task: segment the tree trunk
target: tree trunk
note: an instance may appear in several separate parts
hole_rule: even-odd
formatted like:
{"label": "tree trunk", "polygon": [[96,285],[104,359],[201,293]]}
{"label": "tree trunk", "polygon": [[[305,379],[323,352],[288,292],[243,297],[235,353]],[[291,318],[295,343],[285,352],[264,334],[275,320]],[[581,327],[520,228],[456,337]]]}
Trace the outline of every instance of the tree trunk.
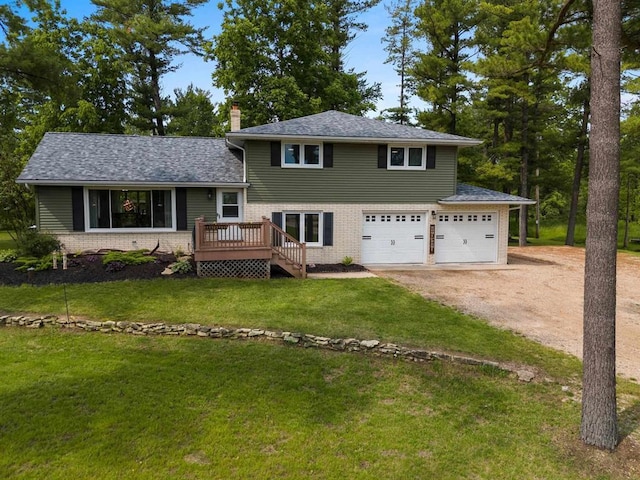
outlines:
{"label": "tree trunk", "polygon": [[628,250],[629,244],[629,227],[631,214],[630,212],[631,196],[630,192],[631,186],[631,176],[629,173],[627,176],[626,194],[625,217],[624,231],[623,248]]}
{"label": "tree trunk", "polygon": [[619,192],[620,124],[620,57],[621,11],[620,2],[616,0],[596,0],[594,4],[593,41],[591,60],[591,129],[589,142],[590,156],[589,188],[587,210],[587,235],[585,265],[583,345],[583,389],[581,437],[584,443],[604,449],[614,450],[618,442],[616,401],[615,332],[616,285],[617,223]]}
{"label": "tree trunk", "polygon": [[[588,95],[583,103],[583,113],[577,150],[576,164],[574,170],[574,174],[567,232],[565,245],[574,245],[575,241],[575,228],[576,224],[580,189],[585,154],[587,143],[587,138],[590,113]],[[587,83],[589,89],[590,81],[588,78]]]}
{"label": "tree trunk", "polygon": [[[520,195],[524,197],[528,196],[528,180],[529,158],[529,136],[528,132],[529,122],[529,107],[528,102],[525,98],[522,109],[522,137],[521,160],[520,183]],[[527,245],[528,219],[528,205],[524,204],[520,206],[519,225],[519,246],[523,247]]]}
{"label": "tree trunk", "polygon": [[164,126],[163,113],[163,108],[160,85],[160,76],[158,70],[157,60],[155,54],[149,50],[149,59],[150,75],[152,99],[154,107],[153,117],[155,121],[155,129],[158,136],[165,136],[166,134]]}

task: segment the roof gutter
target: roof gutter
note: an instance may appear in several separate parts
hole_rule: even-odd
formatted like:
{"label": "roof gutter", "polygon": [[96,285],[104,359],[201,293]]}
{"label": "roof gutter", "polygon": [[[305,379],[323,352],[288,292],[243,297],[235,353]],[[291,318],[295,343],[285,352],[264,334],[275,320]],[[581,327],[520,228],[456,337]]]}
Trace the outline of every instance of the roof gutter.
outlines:
{"label": "roof gutter", "polygon": [[[530,200],[514,201],[477,201],[454,201],[438,200],[437,203],[444,205],[533,205],[536,203],[534,200]],[[514,208],[519,208],[518,206]]]}
{"label": "roof gutter", "polygon": [[304,140],[344,143],[390,144],[422,144],[465,147],[466,146],[478,146],[484,142],[479,140],[462,138],[458,139],[416,138],[380,137],[373,138],[359,137],[312,136],[298,135],[300,136],[270,134],[260,135],[237,132],[229,132],[226,137],[242,140],[277,140],[284,141],[289,140],[298,142]]}
{"label": "roof gutter", "polygon": [[15,183],[24,184],[28,186],[33,185],[66,186],[94,186],[117,187],[123,187],[134,188],[139,186],[164,188],[177,187],[233,188],[247,188],[250,184],[243,182],[231,182],[227,183],[217,182],[169,182],[165,183],[138,181],[107,181],[103,180],[97,181],[80,181],[58,180],[18,179]]}

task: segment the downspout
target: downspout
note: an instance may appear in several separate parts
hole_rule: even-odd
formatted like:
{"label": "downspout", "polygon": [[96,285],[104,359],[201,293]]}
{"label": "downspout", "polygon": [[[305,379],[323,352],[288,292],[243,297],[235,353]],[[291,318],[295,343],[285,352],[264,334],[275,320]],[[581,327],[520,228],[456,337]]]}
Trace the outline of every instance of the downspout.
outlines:
{"label": "downspout", "polygon": [[[240,146],[229,141],[227,137],[225,137],[225,144],[228,148],[231,147],[236,148],[242,151],[243,173],[243,183],[247,184],[247,175],[246,156],[246,152],[244,148]],[[247,189],[245,186],[243,189],[243,205],[246,206],[247,202]]]}

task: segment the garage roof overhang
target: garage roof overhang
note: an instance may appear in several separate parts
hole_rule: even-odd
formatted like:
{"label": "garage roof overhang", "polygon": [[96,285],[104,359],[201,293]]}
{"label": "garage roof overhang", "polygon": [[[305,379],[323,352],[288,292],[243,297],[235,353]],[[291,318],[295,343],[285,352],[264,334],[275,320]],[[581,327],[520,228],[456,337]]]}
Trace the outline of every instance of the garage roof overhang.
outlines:
{"label": "garage roof overhang", "polygon": [[458,184],[456,190],[456,194],[442,199],[438,200],[437,204],[448,205],[532,205],[536,203],[535,201],[527,198],[486,189],[485,188],[464,184]]}

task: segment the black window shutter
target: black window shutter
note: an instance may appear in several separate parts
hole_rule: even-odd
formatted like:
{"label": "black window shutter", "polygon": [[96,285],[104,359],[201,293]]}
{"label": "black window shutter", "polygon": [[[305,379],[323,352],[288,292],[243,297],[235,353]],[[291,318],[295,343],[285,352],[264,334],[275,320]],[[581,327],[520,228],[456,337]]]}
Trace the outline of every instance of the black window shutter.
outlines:
{"label": "black window shutter", "polygon": [[275,167],[281,166],[281,143],[278,141],[272,141],[271,144],[271,166],[277,166]]}
{"label": "black window shutter", "polygon": [[176,229],[182,231],[187,230],[187,201],[186,188],[176,188],[175,192],[176,196],[176,214],[177,222]]}
{"label": "black window shutter", "polygon": [[282,212],[272,212],[272,223],[273,223],[279,227],[282,228],[283,224],[282,221]]}
{"label": "black window shutter", "polygon": [[386,144],[384,145],[378,145],[378,168],[387,168],[387,146]]}
{"label": "black window shutter", "polygon": [[324,212],[323,217],[323,246],[333,246],[333,212]]}
{"label": "black window shutter", "polygon": [[84,210],[84,200],[83,187],[71,187],[72,201],[72,215],[73,231],[85,231]]}
{"label": "black window shutter", "polygon": [[323,167],[326,168],[332,168],[333,166],[333,144],[329,143],[325,143],[323,146]]}
{"label": "black window shutter", "polygon": [[427,146],[427,153],[426,168],[429,169],[435,169],[436,167],[436,147],[434,146]]}

